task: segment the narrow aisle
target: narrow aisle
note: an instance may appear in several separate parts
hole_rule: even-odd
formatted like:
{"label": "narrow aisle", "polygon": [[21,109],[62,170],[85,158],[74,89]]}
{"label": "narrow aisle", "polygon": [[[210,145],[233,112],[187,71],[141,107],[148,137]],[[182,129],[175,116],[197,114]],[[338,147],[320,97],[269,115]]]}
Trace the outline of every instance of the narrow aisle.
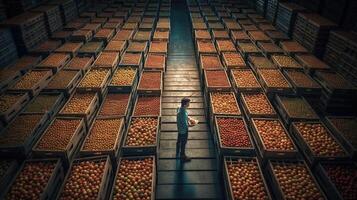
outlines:
{"label": "narrow aisle", "polygon": [[[213,141],[205,115],[204,101],[194,49],[187,7],[185,1],[173,1],[171,13],[171,32],[168,57],[167,70],[164,77],[164,88],[162,100],[162,122],[161,126],[157,181],[156,196],[157,199],[222,199],[222,196],[217,171],[218,163],[215,152]],[[199,124],[189,130],[189,138],[186,147],[186,154],[192,158],[191,162],[182,163],[176,156],[176,141],[177,137],[176,116],[176,110],[180,105],[180,100],[184,97],[189,97],[191,101],[188,111],[189,115],[199,120]]]}

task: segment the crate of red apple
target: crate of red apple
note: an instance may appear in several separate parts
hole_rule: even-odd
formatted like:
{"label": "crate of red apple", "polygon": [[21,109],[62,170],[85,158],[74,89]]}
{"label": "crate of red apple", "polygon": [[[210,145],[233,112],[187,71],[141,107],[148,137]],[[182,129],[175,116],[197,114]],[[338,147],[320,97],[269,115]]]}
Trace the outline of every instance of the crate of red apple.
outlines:
{"label": "crate of red apple", "polygon": [[217,51],[214,44],[209,39],[208,41],[204,40],[198,40],[200,41],[196,41],[196,48],[199,55],[204,54],[216,54],[217,52]]}
{"label": "crate of red apple", "polygon": [[143,71],[140,77],[140,78],[137,89],[138,94],[161,94],[163,87],[163,72],[161,71]]}
{"label": "crate of red apple", "polygon": [[349,162],[337,163],[327,161],[321,163],[317,165],[316,170],[317,177],[321,185],[328,197],[332,199],[346,200],[350,200],[357,199],[357,185],[355,182],[357,174],[357,167],[356,163]]}
{"label": "crate of red apple", "polygon": [[286,160],[282,161],[278,160],[269,160],[267,167],[268,174],[271,178],[271,184],[274,185],[273,189],[275,195],[277,199],[310,199],[323,200],[327,198],[320,187],[312,173],[307,166],[304,161],[294,160]]}
{"label": "crate of red apple", "polygon": [[125,67],[129,66],[138,68],[140,70],[142,67],[143,60],[143,56],[142,53],[133,53],[125,52],[123,55],[119,64],[119,67]]}
{"label": "crate of red apple", "polygon": [[264,199],[269,200],[273,199],[267,186],[267,184],[262,173],[262,170],[258,161],[255,157],[224,157],[224,179],[225,185],[227,189],[227,197],[229,200],[240,199]]}
{"label": "crate of red apple", "polygon": [[223,116],[215,116],[215,125],[214,129],[217,135],[219,143],[219,151],[220,155],[224,156],[231,155],[250,156],[255,155],[255,150],[253,145],[253,141],[250,134],[248,130],[249,130],[245,121],[242,117],[234,116],[227,116],[221,115]]}
{"label": "crate of red apple", "polygon": [[299,155],[298,150],[288,132],[283,125],[279,119],[275,118],[251,118],[252,123],[251,126],[252,132],[259,150],[260,155],[264,160],[264,164],[268,159],[277,158],[297,158]]}
{"label": "crate of red apple", "polygon": [[160,122],[160,117],[132,117],[130,121],[129,126],[124,139],[123,150],[123,155],[156,155],[157,150],[158,146],[158,137]]}
{"label": "crate of red apple", "polygon": [[[132,107],[132,94],[130,93],[124,93],[108,92],[104,98],[100,108],[99,107],[98,117],[124,117],[128,120],[129,114],[127,113],[129,113]],[[128,121],[126,120],[125,120],[126,123]]]}
{"label": "crate of red apple", "polygon": [[55,199],[57,190],[56,186],[60,184],[64,177],[64,173],[63,169],[62,164],[59,159],[31,159],[24,162],[16,174],[12,175],[15,177],[11,183],[6,186],[6,192],[0,195],[1,198],[12,200],[21,199],[41,199],[44,197],[51,199]]}
{"label": "crate of red apple", "polygon": [[261,91],[262,89],[259,83],[252,70],[248,69],[232,69],[230,73],[231,75],[232,85],[235,92],[235,93],[239,93],[248,91],[250,92],[257,91]]}
{"label": "crate of red apple", "polygon": [[84,75],[91,67],[94,60],[94,58],[92,57],[76,57],[72,58],[68,64],[68,65],[65,66],[64,69],[73,70],[81,70],[82,75]]}
{"label": "crate of red apple", "polygon": [[110,69],[112,73],[113,72],[117,66],[117,65],[119,61],[119,53],[115,52],[104,52],[100,53],[96,60],[95,60],[93,64],[93,68],[103,68]]}
{"label": "crate of red apple", "polygon": [[325,118],[326,125],[339,142],[341,143],[350,154],[353,158],[355,161],[357,157],[357,135],[355,134],[355,130],[357,130],[357,120],[355,117],[351,116],[329,116]]}
{"label": "crate of red apple", "polygon": [[231,85],[228,78],[227,73],[223,70],[205,70],[204,73],[204,77],[206,89],[208,92],[217,91],[231,91],[232,89]]}
{"label": "crate of red apple", "polygon": [[271,103],[265,94],[261,92],[245,92],[240,94],[240,97],[243,109],[245,113],[249,120],[252,118],[272,118],[277,117],[277,114],[274,109]]}
{"label": "crate of red apple", "polygon": [[146,58],[146,60],[144,65],[144,69],[147,70],[158,70],[165,71],[166,69],[166,56],[163,54],[157,54],[149,53]]}
{"label": "crate of red apple", "polygon": [[214,115],[241,115],[241,112],[236,98],[233,92],[211,92],[210,95],[210,107],[211,117]]}
{"label": "crate of red apple", "polygon": [[159,95],[138,95],[136,99],[132,116],[161,116],[161,96]]}
{"label": "crate of red apple", "polygon": [[138,156],[136,157],[123,157],[120,159],[118,169],[115,176],[113,187],[111,193],[110,199],[116,200],[127,199],[125,198],[134,199],[142,199],[155,200],[156,170],[156,164],[154,156]]}
{"label": "crate of red apple", "polygon": [[218,55],[214,54],[203,54],[201,55],[200,56],[200,68],[203,70],[222,70],[223,68],[222,64]]}
{"label": "crate of red apple", "polygon": [[229,70],[237,68],[246,68],[247,66],[244,60],[241,55],[237,52],[224,52],[223,51],[222,56],[223,63],[226,69]]}
{"label": "crate of red apple", "polygon": [[293,122],[291,125],[291,133],[297,142],[297,143],[307,159],[309,165],[315,165],[318,161],[331,160],[337,161],[340,160],[347,160],[350,158],[344,147],[342,146],[325,126],[322,122],[319,121],[315,122],[311,122],[308,121],[304,122]]}
{"label": "crate of red apple", "polygon": [[77,159],[73,161],[69,170],[66,176],[58,194],[57,198],[62,200],[69,199],[104,199],[107,195],[107,188],[109,184],[110,178],[113,174],[113,171],[109,156],[97,156],[99,157],[81,158]]}
{"label": "crate of red apple", "polygon": [[168,47],[168,42],[164,41],[152,41],[150,44],[149,53],[155,53],[167,55]]}

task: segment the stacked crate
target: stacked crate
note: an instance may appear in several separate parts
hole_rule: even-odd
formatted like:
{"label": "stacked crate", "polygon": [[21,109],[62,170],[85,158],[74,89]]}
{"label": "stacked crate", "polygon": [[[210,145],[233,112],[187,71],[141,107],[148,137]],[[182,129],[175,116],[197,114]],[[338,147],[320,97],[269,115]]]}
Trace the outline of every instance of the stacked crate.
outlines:
{"label": "stacked crate", "polygon": [[351,81],[357,85],[357,60],[355,57],[356,53],[357,43],[356,45],[357,34],[353,32],[341,31],[332,31],[329,37],[329,39],[326,47],[326,51],[324,55],[324,60],[333,67],[336,71],[340,72],[343,76]]}
{"label": "stacked crate", "polygon": [[62,29],[63,25],[60,11],[59,6],[53,5],[51,6],[50,4],[49,6],[43,5],[44,6],[40,6],[33,9],[31,11],[35,12],[39,12],[44,14],[45,15],[46,27],[50,35],[55,32],[61,29]]}
{"label": "stacked crate", "polygon": [[25,12],[25,13],[4,21],[1,24],[2,27],[12,28],[11,29],[19,54],[22,55],[35,47],[48,38],[48,34],[46,28],[44,15],[41,13],[37,13]]}
{"label": "stacked crate", "polygon": [[20,14],[21,13],[30,9],[37,5],[38,2],[37,1],[27,0],[3,0],[4,5],[5,5],[8,17],[12,17]]}
{"label": "stacked crate", "polygon": [[306,11],[306,9],[294,3],[287,3],[283,2],[285,3],[279,3],[278,8],[276,22],[276,27],[284,33],[290,37],[291,37],[292,32],[294,27],[295,22],[297,13]]}
{"label": "stacked crate", "polygon": [[47,4],[51,5],[55,5],[60,7],[61,14],[63,23],[66,24],[70,22],[70,21],[74,19],[78,16],[78,12],[75,1],[73,0],[52,0],[47,3]]}
{"label": "stacked crate", "polygon": [[0,29],[0,56],[1,54],[0,61],[0,69],[6,66],[12,62],[17,58],[17,51],[16,46],[12,37],[10,29],[6,29]]}
{"label": "stacked crate", "polygon": [[317,14],[299,13],[296,20],[295,26],[293,32],[293,38],[306,48],[317,56],[321,58],[323,55],[330,31],[337,28],[336,24],[324,18]]}

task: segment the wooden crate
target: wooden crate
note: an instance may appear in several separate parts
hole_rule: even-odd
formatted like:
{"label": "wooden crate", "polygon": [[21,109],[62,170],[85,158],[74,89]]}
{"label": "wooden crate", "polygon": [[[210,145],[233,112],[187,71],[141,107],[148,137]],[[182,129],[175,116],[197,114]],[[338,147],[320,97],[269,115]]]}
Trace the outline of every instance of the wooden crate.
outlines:
{"label": "wooden crate", "polygon": [[[290,136],[284,126],[278,118],[273,119],[271,118],[252,118],[251,121],[251,129],[256,143],[258,148],[257,148],[261,158],[263,159],[263,163],[265,164],[268,160],[269,159],[295,159],[300,157],[298,149]],[[291,143],[293,147],[293,150],[283,150],[281,149],[277,150],[271,149],[267,149],[265,145],[262,137],[259,133],[259,131],[255,122],[255,120],[260,121],[258,120],[271,121],[278,121],[285,134],[287,138]]]}
{"label": "wooden crate", "polygon": [[[109,83],[111,75],[111,70],[106,68],[92,68],[91,70],[87,72],[87,73],[77,87],[76,91],[87,92],[98,92],[100,98],[101,100],[104,94],[107,89],[107,86]],[[86,80],[87,82],[86,78],[90,77],[90,73],[95,73],[95,71],[101,71],[106,74],[101,78],[103,79],[98,81],[100,81],[100,84],[99,85],[87,86],[83,85],[85,82]],[[99,78],[98,76],[97,78]]]}
{"label": "wooden crate", "polygon": [[227,199],[232,200],[236,199],[234,197],[232,186],[232,185],[229,174],[228,173],[228,167],[227,163],[236,163],[240,161],[245,162],[249,162],[249,163],[253,162],[255,163],[257,167],[259,172],[259,176],[261,177],[263,186],[265,188],[267,196],[268,199],[271,200],[273,199],[270,192],[268,187],[266,186],[268,185],[264,178],[260,163],[256,157],[252,157],[236,156],[232,157],[230,156],[226,156],[228,157],[224,157],[223,162],[224,167],[223,170],[223,174],[224,184],[226,189]]}
{"label": "wooden crate", "polygon": [[[209,92],[218,91],[232,91],[232,88],[228,78],[227,73],[223,70],[210,70],[208,71],[204,70],[204,77],[206,90]],[[207,74],[211,74],[209,73],[222,73],[225,78],[221,81],[225,81],[225,86],[214,85],[210,85],[209,80],[207,76]]]}
{"label": "wooden crate", "polygon": [[[161,116],[161,104],[162,100],[161,99],[162,97],[160,95],[142,94],[141,95],[137,95],[137,98],[136,98],[133,111],[132,116],[137,117],[156,116]],[[143,98],[147,98],[145,97],[159,98],[159,105],[155,105],[154,107],[155,108],[155,106],[158,106],[158,113],[154,114],[150,113],[144,114],[140,114],[136,113],[136,112],[138,106],[138,102]],[[146,107],[148,107],[153,108],[153,107],[149,107],[154,105],[146,105]],[[142,106],[144,106],[143,104]],[[157,110],[157,107],[156,108]]]}
{"label": "wooden crate", "polygon": [[110,161],[110,160],[109,156],[95,156],[97,157],[84,158],[80,158],[76,159],[72,162],[67,174],[64,180],[64,182],[60,188],[59,192],[60,191],[55,199],[59,199],[65,187],[68,180],[70,179],[73,166],[81,162],[88,162],[86,161],[93,162],[105,162],[104,168],[100,183],[101,184],[97,185],[99,187],[99,191],[97,195],[97,199],[104,199],[107,195],[108,186],[109,188],[110,179],[113,175],[113,167]]}
{"label": "wooden crate", "polygon": [[[48,83],[51,79],[53,75],[51,70],[32,70],[25,75],[8,90],[16,93],[17,92],[23,93],[24,92],[28,92],[31,98],[37,95]],[[40,76],[36,78],[38,81],[30,87],[25,86],[21,86],[21,81],[31,81],[31,76]]]}
{"label": "wooden crate", "polygon": [[0,112],[0,120],[2,120],[5,124],[10,122],[24,107],[30,100],[30,97],[28,92],[21,93],[17,93],[13,94],[8,92],[6,93],[5,93],[0,96],[1,102],[7,102],[2,98],[6,98],[6,96],[11,96],[17,99],[16,100],[12,105],[10,105],[4,112]]}
{"label": "wooden crate", "polygon": [[[137,88],[137,93],[140,94],[156,94],[161,95],[163,88],[163,72],[161,71],[144,71],[146,70],[142,71]],[[143,80],[144,76],[148,75],[151,74],[159,74],[160,78],[159,77],[160,87],[158,88],[144,88],[142,85]],[[152,83],[159,80],[152,80],[151,84]]]}
{"label": "wooden crate", "polygon": [[[44,113],[40,113],[36,114],[30,113],[32,114],[22,114],[17,116],[5,129],[1,131],[1,137],[5,138],[12,137],[17,137],[13,134],[18,134],[18,132],[12,132],[15,131],[20,131],[17,129],[23,128],[26,130],[21,130],[26,132],[27,136],[23,141],[17,141],[13,144],[4,144],[0,146],[0,155],[3,157],[9,157],[13,158],[16,157],[25,158],[31,150],[34,144],[37,140],[43,130],[49,122],[48,115]],[[25,117],[36,117],[35,122],[32,127],[22,127],[25,125],[19,125],[19,123],[25,123],[24,120],[29,120]]]}
{"label": "wooden crate", "polygon": [[[63,93],[67,96],[70,96],[76,88],[77,84],[78,84],[82,77],[82,74],[80,70],[68,70],[64,69],[57,73],[49,83],[43,90],[44,92],[59,93]],[[69,76],[69,79],[67,79],[63,76]],[[59,85],[55,83],[63,84],[64,85]]]}
{"label": "wooden crate", "polygon": [[290,127],[290,131],[297,144],[304,155],[308,164],[313,167],[314,166],[319,162],[324,161],[345,161],[350,159],[350,156],[346,150],[338,141],[335,137],[327,128],[322,122],[318,121],[319,122],[313,121],[315,122],[307,122],[310,124],[314,124],[321,123],[321,124],[326,131],[328,135],[332,137],[332,138],[343,150],[345,154],[345,155],[341,156],[337,156],[333,157],[329,156],[320,156],[316,155],[310,147],[308,143],[306,142],[301,134],[298,130],[295,124],[299,122],[293,122]]}
{"label": "wooden crate", "polygon": [[[26,114],[30,114],[47,113],[50,120],[60,109],[64,104],[66,100],[66,98],[64,94],[60,92],[59,93],[51,92],[50,93],[46,92],[41,92],[38,96],[31,100],[31,101],[25,108],[22,112]],[[49,103],[51,103],[51,105],[46,105],[46,103],[43,98],[45,98],[48,97],[55,99]],[[36,108],[36,105],[40,105],[41,107]]]}
{"label": "wooden crate", "polygon": [[117,179],[118,179],[118,174],[120,169],[120,165],[123,159],[131,160],[140,160],[144,159],[149,158],[153,160],[152,176],[151,191],[151,196],[150,200],[155,200],[156,192],[156,182],[157,178],[156,166],[156,157],[154,156],[134,156],[132,157],[121,157],[118,163],[118,165],[117,169],[113,183],[114,183],[110,194],[110,198],[108,199],[113,199],[116,191],[115,191]]}
{"label": "wooden crate", "polygon": [[[131,117],[128,128],[126,132],[125,136],[123,140],[123,145],[122,149],[124,157],[125,156],[133,156],[156,155],[158,151],[159,139],[160,126],[161,122],[161,117],[159,116],[147,116],[143,117]],[[129,136],[128,136],[130,129],[130,125],[132,124],[133,120],[133,119],[137,119],[139,118],[152,118],[157,120],[156,131],[156,139],[154,144],[142,146],[135,146],[127,145],[127,140]]]}
{"label": "wooden crate", "polygon": [[111,92],[124,93],[130,93],[134,90],[136,89],[138,83],[139,77],[139,70],[135,68],[130,68],[134,70],[133,73],[134,74],[132,78],[131,83],[126,85],[120,84],[122,85],[117,85],[113,82],[116,75],[120,76],[119,70],[123,70],[123,67],[121,67],[117,69],[115,73],[114,71],[113,77],[111,81],[108,86],[108,90]]}
{"label": "wooden crate", "polygon": [[[215,136],[217,137],[217,141],[219,146],[219,154],[222,156],[234,155],[247,156],[252,156],[256,155],[256,153],[254,147],[254,143],[249,130],[245,121],[243,117],[235,116],[229,116],[222,115],[218,116],[214,116],[214,128]],[[242,120],[250,143],[250,147],[233,147],[225,146],[222,142],[221,134],[220,131],[218,123],[218,118],[229,118],[233,119]]]}
{"label": "wooden crate", "polygon": [[[5,186],[6,190],[7,191],[1,194],[0,193],[0,198],[5,198],[7,193],[8,194],[11,190],[12,186],[20,175],[26,164],[32,163],[43,162],[53,162],[55,163],[55,167],[52,172],[43,190],[38,197],[40,200],[53,199],[57,193],[60,185],[62,182],[64,178],[64,173],[65,173],[61,163],[60,159],[29,159],[24,161],[18,171],[13,173],[12,175],[13,179],[12,180],[9,184]],[[34,184],[35,183],[41,180],[32,180]]]}
{"label": "wooden crate", "polygon": [[273,191],[277,199],[287,199],[284,194],[280,184],[278,180],[275,171],[274,173],[273,163],[276,163],[284,165],[300,165],[300,164],[304,165],[310,177],[314,183],[321,194],[323,199],[327,199],[327,198],[318,184],[315,178],[310,170],[306,165],[306,163],[302,160],[269,160],[267,165],[266,168],[267,174],[269,177],[269,184],[273,185]]}
{"label": "wooden crate", "polygon": [[[75,92],[69,99],[63,107],[59,112],[57,116],[64,117],[75,117],[84,118],[86,125],[87,129],[89,129],[91,123],[94,119],[95,118],[95,114],[97,111],[99,107],[99,97],[97,93],[95,92],[87,92],[83,93],[79,92]],[[89,105],[84,113],[74,113],[76,112],[70,113],[66,113],[64,112],[66,107],[75,96],[76,98],[76,95],[89,94],[87,93],[93,94],[93,97]]]}
{"label": "wooden crate", "polygon": [[59,53],[54,53],[50,55],[35,67],[38,69],[43,69],[47,70],[49,69],[53,71],[53,73],[55,73],[62,69],[70,60],[70,56],[69,54]]}
{"label": "wooden crate", "polygon": [[[85,138],[83,144],[82,144],[79,152],[80,156],[88,157],[95,156],[109,155],[113,164],[118,162],[121,148],[120,148],[122,143],[125,127],[124,120],[126,120],[122,117],[111,117],[113,116],[101,117],[100,116],[96,118],[88,132],[88,134]],[[85,149],[85,146],[87,141],[91,136],[93,130],[97,120],[99,121],[104,120],[120,120],[119,126],[118,130],[114,130],[116,133],[115,141],[114,145],[110,148],[106,149],[92,149],[94,150]]]}
{"label": "wooden crate", "polygon": [[[277,118],[278,116],[274,109],[273,105],[271,103],[268,98],[264,93],[260,92],[242,92],[244,93],[240,93],[240,99],[242,106],[243,109],[249,121],[252,119],[250,118]],[[263,95],[265,100],[268,105],[272,110],[272,112],[270,113],[255,113],[249,109],[249,107],[246,98],[247,98],[246,95],[255,95],[253,94],[258,94]]]}
{"label": "wooden crate", "polygon": [[[71,162],[74,157],[76,152],[79,148],[80,144],[87,133],[85,124],[84,119],[79,118],[67,117],[56,117],[47,128],[34,146],[32,150],[32,153],[34,157],[42,158],[53,157],[58,157],[63,159],[66,165],[67,165]],[[51,129],[52,125],[57,121],[55,120],[77,120],[81,121],[79,123],[67,144],[65,149],[43,149],[38,146],[41,142],[41,141],[46,135],[47,134],[51,134]],[[66,126],[62,128],[66,129]],[[57,138],[53,138],[54,141]]]}

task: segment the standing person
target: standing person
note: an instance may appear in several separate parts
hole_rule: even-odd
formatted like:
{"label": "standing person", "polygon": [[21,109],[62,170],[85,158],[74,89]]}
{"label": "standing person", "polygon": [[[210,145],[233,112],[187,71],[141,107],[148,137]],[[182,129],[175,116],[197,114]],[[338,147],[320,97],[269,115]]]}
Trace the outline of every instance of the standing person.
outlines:
{"label": "standing person", "polygon": [[190,123],[187,111],[187,107],[188,108],[190,103],[190,99],[185,97],[181,101],[181,105],[182,106],[177,109],[177,124],[178,134],[176,150],[176,154],[184,161],[190,161],[191,159],[190,157],[186,156],[185,149],[188,137],[188,127],[191,126]]}

